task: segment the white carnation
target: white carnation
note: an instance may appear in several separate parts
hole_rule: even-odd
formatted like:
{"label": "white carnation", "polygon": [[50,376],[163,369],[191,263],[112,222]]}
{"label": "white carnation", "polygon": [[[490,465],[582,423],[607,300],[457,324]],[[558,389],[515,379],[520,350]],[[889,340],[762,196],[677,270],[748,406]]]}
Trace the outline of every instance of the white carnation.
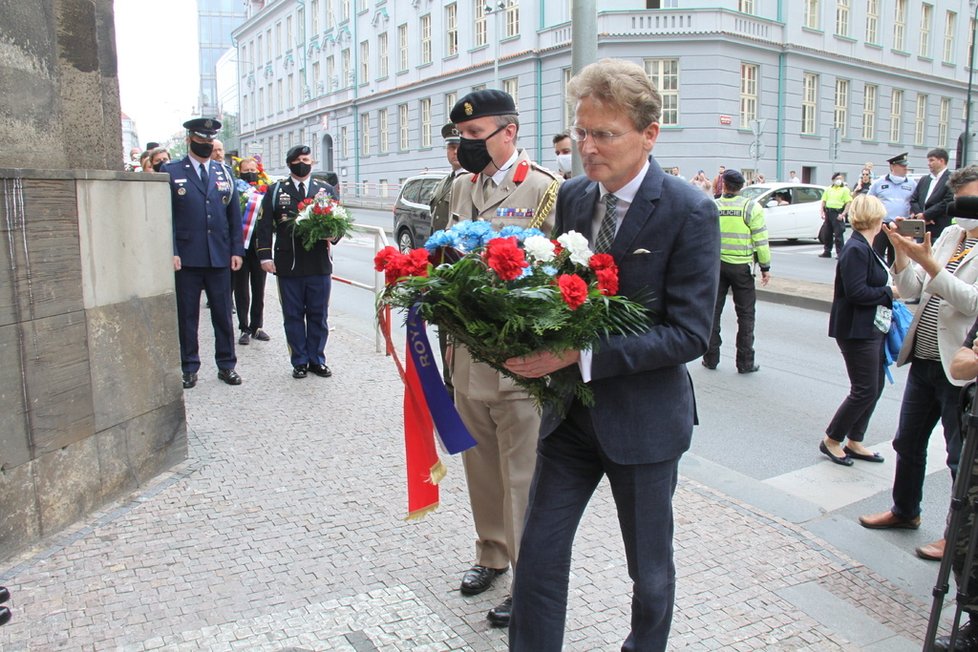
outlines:
{"label": "white carnation", "polygon": [[553,260],[555,253],[555,246],[551,240],[542,236],[530,236],[525,239],[523,243],[526,253],[536,261],[543,262],[549,262]]}
{"label": "white carnation", "polygon": [[557,238],[558,242],[570,252],[570,259],[573,263],[584,266],[587,266],[592,253],[588,246],[588,241],[583,235],[575,231],[570,231]]}

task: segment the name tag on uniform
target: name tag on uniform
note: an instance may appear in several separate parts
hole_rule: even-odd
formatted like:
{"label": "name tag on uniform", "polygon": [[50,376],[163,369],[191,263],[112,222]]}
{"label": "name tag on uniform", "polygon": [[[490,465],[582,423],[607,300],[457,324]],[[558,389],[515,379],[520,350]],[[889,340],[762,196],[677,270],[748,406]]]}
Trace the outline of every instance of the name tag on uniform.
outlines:
{"label": "name tag on uniform", "polygon": [[284,192],[280,192],[278,199],[278,205],[281,207],[289,207],[291,204],[291,197],[288,193]]}

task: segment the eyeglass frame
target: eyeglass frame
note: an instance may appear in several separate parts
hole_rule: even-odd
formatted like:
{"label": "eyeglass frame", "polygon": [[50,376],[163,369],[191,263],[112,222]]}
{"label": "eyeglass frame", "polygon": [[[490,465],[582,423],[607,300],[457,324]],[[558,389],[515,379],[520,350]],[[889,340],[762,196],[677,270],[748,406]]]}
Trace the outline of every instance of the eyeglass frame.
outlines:
{"label": "eyeglass frame", "polygon": [[569,137],[576,143],[584,143],[590,136],[596,145],[608,144],[623,136],[639,130],[632,129],[618,134],[604,130],[596,131],[573,125],[568,128]]}

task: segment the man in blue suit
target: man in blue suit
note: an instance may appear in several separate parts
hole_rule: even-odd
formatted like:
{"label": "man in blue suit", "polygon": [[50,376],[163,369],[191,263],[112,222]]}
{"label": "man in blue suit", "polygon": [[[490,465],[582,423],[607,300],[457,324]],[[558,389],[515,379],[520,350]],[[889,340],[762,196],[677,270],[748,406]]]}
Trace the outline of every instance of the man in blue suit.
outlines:
{"label": "man in blue suit", "polygon": [[543,413],[537,462],[514,581],[510,650],[540,652],[561,651],[573,538],[588,501],[603,476],[607,474],[617,509],[633,591],[631,629],[621,650],[665,650],[670,629],[675,589],[672,501],[680,457],[689,446],[696,415],[692,384],[685,365],[705,353],[709,341],[718,282],[719,227],[717,210],[710,198],[688,183],[665,173],[650,155],[659,134],[661,99],[641,67],[623,60],[606,59],[585,67],[567,86],[568,98],[576,102],[575,124],[571,129],[587,175],[564,182],[557,200],[555,233],[573,230],[588,236],[595,251],[611,253],[619,268],[620,293],[641,302],[650,310],[649,330],[644,334],[600,338],[588,351],[542,352],[506,361],[510,371],[534,379],[573,364],[594,393],[592,408],[568,395],[564,413],[549,407]]}
{"label": "man in blue suit", "polygon": [[242,380],[235,370],[236,363],[231,302],[231,271],[240,268],[244,253],[239,199],[233,182],[223,165],[210,160],[214,138],[222,125],[218,120],[206,118],[197,118],[185,122],[189,152],[182,160],[165,163],[160,170],[170,175],[173,233],[173,248],[179,336],[184,389],[195,387],[200,365],[198,335],[201,290],[207,295],[215,337],[215,357],[218,369],[218,378],[229,385],[240,385]]}

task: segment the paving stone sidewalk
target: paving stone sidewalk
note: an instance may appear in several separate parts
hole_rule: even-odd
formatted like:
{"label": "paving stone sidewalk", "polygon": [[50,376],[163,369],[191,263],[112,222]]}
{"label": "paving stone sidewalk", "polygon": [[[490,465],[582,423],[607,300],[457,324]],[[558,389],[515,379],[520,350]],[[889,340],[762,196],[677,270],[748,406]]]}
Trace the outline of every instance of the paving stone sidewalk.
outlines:
{"label": "paving stone sidewalk", "polygon": [[[461,460],[444,457],[450,473],[441,485],[442,505],[424,520],[407,522],[400,417],[401,387],[392,361],[374,352],[374,344],[342,326],[331,332],[328,353],[334,377],[292,380],[281,328],[268,328],[274,340],[238,348],[242,387],[226,387],[205,362],[198,386],[186,393],[190,459],[133,495],[0,566],[0,584],[10,587],[15,620],[0,629],[0,650],[354,650],[505,650],[506,633],[486,626],[485,613],[508,593],[509,575],[485,594],[468,599],[456,590],[475,550]],[[678,591],[671,650],[918,650],[929,609],[803,529],[683,477],[675,496]],[[567,650],[617,650],[628,630],[630,590],[610,489],[602,484],[591,503],[576,541],[565,646]],[[864,641],[844,640],[830,622],[817,622],[798,606],[815,599],[839,618],[859,618],[869,624]],[[202,326],[202,359],[209,360],[213,337]]]}

